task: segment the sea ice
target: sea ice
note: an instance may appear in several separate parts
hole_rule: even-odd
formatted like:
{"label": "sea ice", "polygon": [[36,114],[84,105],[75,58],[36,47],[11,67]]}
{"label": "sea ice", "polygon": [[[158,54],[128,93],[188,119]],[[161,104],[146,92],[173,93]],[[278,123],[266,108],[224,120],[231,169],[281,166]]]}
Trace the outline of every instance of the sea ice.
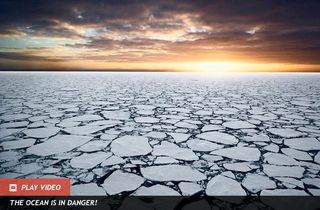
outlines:
{"label": "sea ice", "polygon": [[240,147],[233,147],[225,148],[211,152],[211,154],[217,155],[225,157],[232,159],[242,160],[245,161],[258,161],[260,158],[260,153],[259,149],[250,147],[244,147],[238,146]]}
{"label": "sea ice", "polygon": [[159,122],[159,119],[158,118],[150,117],[137,117],[133,119],[136,121],[134,122],[141,123],[155,123]]}
{"label": "sea ice", "polygon": [[320,150],[320,141],[319,141],[315,138],[294,138],[292,139],[285,139],[283,143],[291,148],[292,148],[305,151],[318,150]]}
{"label": "sea ice", "polygon": [[132,173],[128,173],[120,171],[121,170],[116,170],[108,177],[107,178],[102,185],[102,186],[109,195],[114,195],[123,192],[130,191],[134,191],[144,183],[145,179],[142,177]]}
{"label": "sea ice", "polygon": [[281,151],[288,156],[293,158],[297,160],[312,161],[312,157],[306,152],[290,148],[282,148]]}
{"label": "sea ice", "polygon": [[194,151],[208,152],[211,151],[223,148],[223,145],[220,145],[209,141],[197,139],[190,139],[192,140],[188,140],[187,143],[188,147]]}
{"label": "sea ice", "polygon": [[155,146],[152,152],[152,155],[157,156],[168,156],[176,159],[188,161],[198,160],[199,159],[193,151],[187,148],[182,148],[173,143],[167,142],[165,141],[160,144]]}
{"label": "sea ice", "polygon": [[101,152],[96,152],[94,153],[85,153],[79,156],[75,157],[71,159],[70,164],[73,168],[78,168],[89,169],[93,168],[97,165],[99,164],[107,158],[111,156],[112,155],[111,153]]}
{"label": "sea ice", "polygon": [[65,131],[67,133],[77,135],[89,135],[95,133],[96,133],[107,128],[112,127],[112,124],[111,126],[109,125],[100,126],[94,125],[83,125],[85,126],[68,127],[62,130]]}
{"label": "sea ice", "polygon": [[280,166],[264,164],[263,167],[263,172],[269,176],[270,177],[290,177],[299,178],[303,177],[303,174],[305,170],[303,167],[297,166]]}
{"label": "sea ice", "polygon": [[247,162],[237,162],[235,163],[227,163],[223,164],[223,167],[227,169],[228,170],[242,172],[246,172],[259,168],[258,166],[251,164],[253,163]]}
{"label": "sea ice", "polygon": [[238,143],[238,139],[235,137],[229,134],[214,131],[212,132],[205,132],[197,135],[198,138],[214,142],[222,144],[230,145],[234,145]]}
{"label": "sea ice", "polygon": [[111,151],[116,155],[123,157],[134,156],[138,156],[145,155],[151,152],[153,150],[150,146],[146,137],[138,136],[131,136],[127,135],[116,139],[112,141],[111,146]]}
{"label": "sea ice", "polygon": [[56,135],[60,130],[59,128],[53,127],[45,127],[47,128],[42,128],[30,129],[24,130],[23,133],[27,136],[33,138],[47,138]]}
{"label": "sea ice", "polygon": [[176,191],[169,187],[163,185],[157,184],[150,187],[147,187],[143,186],[136,190],[134,194],[132,195],[139,196],[179,196],[180,194]]}
{"label": "sea ice", "polygon": [[32,146],[37,141],[34,139],[28,138],[30,139],[21,139],[13,141],[6,141],[1,143],[0,146],[2,146],[4,150],[8,150],[17,149],[26,148]]}
{"label": "sea ice", "polygon": [[181,191],[183,196],[191,196],[201,191],[202,191],[202,190],[201,186],[195,183],[191,182],[180,182],[179,185],[178,185]]}
{"label": "sea ice", "polygon": [[193,170],[190,166],[178,165],[173,164],[171,165],[151,166],[143,168],[141,168],[141,172],[143,176],[147,179],[154,181],[158,181],[162,182],[167,181],[198,181],[206,179],[206,176],[198,171],[194,169]]}
{"label": "sea ice", "polygon": [[222,126],[232,129],[246,129],[255,128],[256,126],[250,123],[249,122],[236,120],[237,121],[231,121],[223,123]]}
{"label": "sea ice", "polygon": [[92,137],[87,136],[67,135],[59,135],[52,137],[43,143],[37,144],[32,146],[27,149],[27,153],[36,155],[41,156],[47,156],[60,153],[66,152],[71,150],[84,144],[92,139]]}
{"label": "sea ice", "polygon": [[169,133],[169,135],[171,135],[176,143],[180,143],[185,141],[191,136],[190,134],[178,133]]}
{"label": "sea ice", "polygon": [[279,136],[285,138],[293,138],[303,136],[304,134],[300,132],[293,129],[287,128],[271,128],[267,129],[267,131],[274,135]]}
{"label": "sea ice", "polygon": [[226,177],[222,175],[216,175],[218,176],[214,176],[208,183],[205,191],[207,196],[245,196],[246,194],[245,190],[241,187],[240,183],[239,183],[233,179]]}
{"label": "sea ice", "polygon": [[125,162],[126,161],[122,158],[117,156],[112,156],[102,162],[101,165],[102,167],[116,165],[120,164],[124,164]]}
{"label": "sea ice", "polygon": [[257,174],[247,174],[243,181],[242,180],[242,185],[247,189],[253,193],[256,193],[262,190],[269,189],[273,189],[277,187],[274,181],[273,181],[269,178],[265,176]]}

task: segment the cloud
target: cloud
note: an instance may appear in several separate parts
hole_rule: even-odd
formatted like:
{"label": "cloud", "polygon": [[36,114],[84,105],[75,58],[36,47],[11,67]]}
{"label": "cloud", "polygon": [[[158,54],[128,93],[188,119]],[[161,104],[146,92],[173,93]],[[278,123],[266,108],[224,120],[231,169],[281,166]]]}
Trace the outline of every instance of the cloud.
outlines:
{"label": "cloud", "polygon": [[[69,42],[60,46],[76,51],[81,49],[82,54],[73,57],[76,59],[90,58],[94,60],[113,61],[158,61],[163,59],[177,61],[182,61],[195,59],[204,60],[217,60],[225,58],[240,60],[252,60],[274,62],[312,63],[319,64],[320,46],[320,27],[319,23],[320,15],[320,2],[316,0],[310,0],[306,2],[295,0],[289,2],[272,0],[265,1],[241,0],[222,1],[202,0],[197,1],[191,0],[180,1],[166,0],[162,1],[116,0],[98,0],[60,1],[44,0],[40,1],[32,0],[25,1],[11,0],[1,0],[0,5],[0,42],[2,36],[35,37],[75,39],[82,39],[81,43],[70,44]],[[8,51],[1,52],[0,56],[10,59],[25,60],[33,59],[37,56],[45,57],[39,50],[37,54],[26,54],[22,51],[15,54]],[[47,58],[54,59],[55,55],[48,50]],[[61,54],[57,59],[63,59]]]}
{"label": "cloud", "polygon": [[0,59],[11,60],[35,61],[55,61],[59,62],[60,61],[64,61],[64,59],[52,58],[47,57],[43,56],[34,55],[22,52],[0,52]]}

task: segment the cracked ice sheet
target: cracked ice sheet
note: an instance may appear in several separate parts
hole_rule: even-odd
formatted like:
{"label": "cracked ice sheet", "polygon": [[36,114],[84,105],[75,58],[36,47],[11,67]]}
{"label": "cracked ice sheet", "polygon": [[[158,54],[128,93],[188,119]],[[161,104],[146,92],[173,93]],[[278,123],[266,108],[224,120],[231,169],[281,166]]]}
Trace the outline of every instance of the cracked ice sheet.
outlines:
{"label": "cracked ice sheet", "polygon": [[[284,187],[290,188],[299,187],[299,192],[318,193],[319,185],[308,185],[319,180],[320,164],[320,113],[319,109],[320,101],[319,75],[310,74],[304,75],[287,74],[280,77],[276,74],[264,75],[249,75],[245,77],[227,78],[193,75],[157,73],[153,74],[135,73],[130,74],[122,73],[99,74],[99,80],[92,74],[73,74],[69,78],[54,73],[49,76],[45,74],[29,73],[21,77],[16,74],[0,75],[1,90],[0,123],[0,176],[18,177],[35,176],[43,177],[48,173],[58,173],[62,177],[68,175],[80,190],[85,182],[92,192],[104,190],[95,185],[100,177],[108,177],[113,169],[141,177],[140,168],[171,165],[188,167],[206,175],[204,180],[194,182],[176,181],[172,182],[147,180],[148,184],[124,192],[131,195],[138,189],[148,188],[148,193],[176,191],[182,194],[191,194],[199,190],[203,194],[209,186],[209,182],[214,176],[210,173],[219,174],[251,187],[259,175],[278,181],[274,189],[259,189],[258,194],[271,192],[280,194],[288,191],[276,191]],[[122,136],[134,136],[145,138],[144,143],[138,140],[130,142],[125,141],[119,148],[113,148]],[[94,162],[89,170],[71,167],[70,162],[82,162]],[[40,78],[37,83],[26,82],[29,76]],[[252,176],[235,176],[231,173],[249,172]],[[112,155],[110,158],[99,157],[102,151]],[[42,132],[48,129],[60,130],[56,133]],[[82,135],[66,135],[66,131]],[[39,88],[40,83],[51,88]],[[248,195],[257,194],[252,191],[247,191]],[[249,152],[240,148],[250,148]],[[298,182],[300,178],[307,183]],[[122,153],[131,153],[127,157]],[[48,155],[55,155],[52,160]]]}

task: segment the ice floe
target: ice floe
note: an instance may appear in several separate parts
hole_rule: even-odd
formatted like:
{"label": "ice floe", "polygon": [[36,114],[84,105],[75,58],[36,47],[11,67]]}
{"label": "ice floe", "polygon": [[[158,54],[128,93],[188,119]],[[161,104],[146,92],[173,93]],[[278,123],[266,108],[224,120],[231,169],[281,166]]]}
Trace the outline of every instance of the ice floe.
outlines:
{"label": "ice floe", "polygon": [[158,184],[150,187],[147,187],[143,186],[136,190],[133,195],[138,196],[178,196],[180,195],[179,192],[178,192],[167,186],[162,185]]}
{"label": "ice floe", "polygon": [[183,196],[191,196],[201,191],[202,191],[202,189],[200,185],[192,182],[180,182],[179,185],[178,185],[181,191]]}
{"label": "ice floe", "polygon": [[83,125],[85,126],[68,127],[62,130],[65,132],[70,134],[79,135],[89,135],[95,133],[96,133],[107,128],[112,127],[112,124],[111,126],[109,125],[100,126],[96,125]]}
{"label": "ice floe", "polygon": [[117,156],[112,156],[102,162],[101,165],[102,167],[115,165],[124,164],[125,162],[126,161],[122,158]]}
{"label": "ice floe", "polygon": [[111,156],[111,154],[110,153],[102,152],[98,152],[94,153],[85,153],[79,156],[75,157],[71,159],[70,164],[73,168],[77,168],[90,169],[94,167],[102,162],[107,158]]}
{"label": "ice floe", "polygon": [[242,160],[245,161],[258,161],[260,158],[261,153],[260,153],[259,149],[250,147],[244,147],[238,146],[240,147],[233,147],[225,148],[213,151],[211,154],[217,155],[225,157],[232,159]]}
{"label": "ice floe", "polygon": [[285,138],[292,138],[299,137],[305,135],[301,132],[297,131],[293,129],[287,128],[269,128],[271,129],[267,129],[267,131],[274,135],[279,136]]}
{"label": "ice floe", "polygon": [[134,156],[138,156],[145,155],[151,152],[152,150],[151,146],[149,145],[148,140],[146,137],[138,136],[133,136],[128,135],[115,139],[111,144],[111,151],[116,155],[123,157]]}
{"label": "ice floe", "polygon": [[223,123],[222,126],[232,129],[246,129],[255,128],[256,126],[246,121],[242,121],[236,120],[238,121],[231,121]]}
{"label": "ice floe", "polygon": [[318,150],[320,150],[320,141],[315,138],[295,138],[291,139],[285,139],[283,143],[291,148],[292,148],[305,151]]}
{"label": "ice floe", "polygon": [[92,139],[92,137],[87,136],[67,135],[59,135],[52,137],[43,143],[37,144],[32,146],[27,149],[27,153],[36,155],[41,156],[47,156],[60,153],[66,152],[71,150],[84,144]]}
{"label": "ice floe", "polygon": [[273,181],[269,178],[265,176],[257,174],[247,174],[243,181],[242,180],[242,185],[251,192],[254,193],[256,193],[262,190],[271,189],[273,189],[277,187],[274,181]]}
{"label": "ice floe", "polygon": [[154,117],[137,117],[133,119],[138,123],[155,123],[159,122],[159,119]]}
{"label": "ice floe", "polygon": [[204,132],[200,134],[197,135],[198,138],[214,142],[222,144],[230,145],[234,145],[238,143],[238,139],[235,137],[229,134],[214,131],[212,132]]}
{"label": "ice floe", "polygon": [[27,136],[33,138],[47,138],[56,135],[60,130],[59,128],[53,127],[48,127],[46,128],[40,128],[24,130],[23,133]]}
{"label": "ice floe", "polygon": [[153,166],[141,168],[141,172],[143,176],[147,179],[154,181],[184,181],[198,181],[206,179],[206,176],[202,173],[194,169],[193,169],[189,166],[179,165],[174,164],[170,165]]}
{"label": "ice floe", "polygon": [[173,138],[176,143],[180,143],[185,141],[191,136],[190,134],[178,133],[169,133],[169,135],[173,137]]}
{"label": "ice floe", "polygon": [[145,181],[146,180],[142,177],[132,173],[128,173],[120,171],[121,170],[116,170],[108,177],[106,179],[102,185],[102,186],[106,192],[110,195],[114,195],[122,192],[133,191],[140,187]]}
{"label": "ice floe", "polygon": [[153,150],[152,153],[152,155],[159,156],[168,156],[176,159],[190,161],[196,160],[200,159],[198,157],[191,149],[179,147],[179,146],[173,143],[167,142],[162,142],[161,145],[156,145]]}
{"label": "ice floe", "polygon": [[305,170],[303,167],[297,166],[281,166],[264,164],[263,167],[263,172],[269,176],[270,177],[290,177],[299,178],[303,177],[303,174]]}
{"label": "ice floe", "polygon": [[227,169],[228,170],[233,171],[244,172],[248,172],[253,170],[259,168],[258,166],[253,164],[250,162],[238,162],[234,163],[227,163],[223,164],[223,167]]}
{"label": "ice floe", "polygon": [[208,152],[211,151],[223,148],[223,145],[220,145],[209,141],[197,139],[190,139],[192,140],[188,140],[187,143],[188,147],[194,151]]}
{"label": "ice floe", "polygon": [[17,149],[26,148],[32,146],[37,141],[34,139],[28,138],[30,139],[23,139],[12,141],[7,141],[0,143],[0,146],[3,147],[4,150],[8,150]]}
{"label": "ice floe", "polygon": [[208,196],[245,196],[246,194],[245,190],[242,188],[240,183],[239,183],[235,180],[228,177],[226,177],[222,175],[218,175],[214,177],[208,182],[208,183],[205,191]]}

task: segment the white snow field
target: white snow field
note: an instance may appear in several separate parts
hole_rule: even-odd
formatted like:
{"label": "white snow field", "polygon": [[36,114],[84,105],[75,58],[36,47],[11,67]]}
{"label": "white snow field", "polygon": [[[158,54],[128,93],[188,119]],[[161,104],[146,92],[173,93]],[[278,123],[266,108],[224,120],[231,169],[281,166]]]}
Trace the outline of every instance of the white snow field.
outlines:
{"label": "white snow field", "polygon": [[37,72],[17,73],[1,72],[0,80],[0,178],[49,177],[67,177],[71,179],[73,195],[181,195],[212,195],[317,195],[320,191],[320,74],[276,73],[244,74],[166,73],[131,73]]}

